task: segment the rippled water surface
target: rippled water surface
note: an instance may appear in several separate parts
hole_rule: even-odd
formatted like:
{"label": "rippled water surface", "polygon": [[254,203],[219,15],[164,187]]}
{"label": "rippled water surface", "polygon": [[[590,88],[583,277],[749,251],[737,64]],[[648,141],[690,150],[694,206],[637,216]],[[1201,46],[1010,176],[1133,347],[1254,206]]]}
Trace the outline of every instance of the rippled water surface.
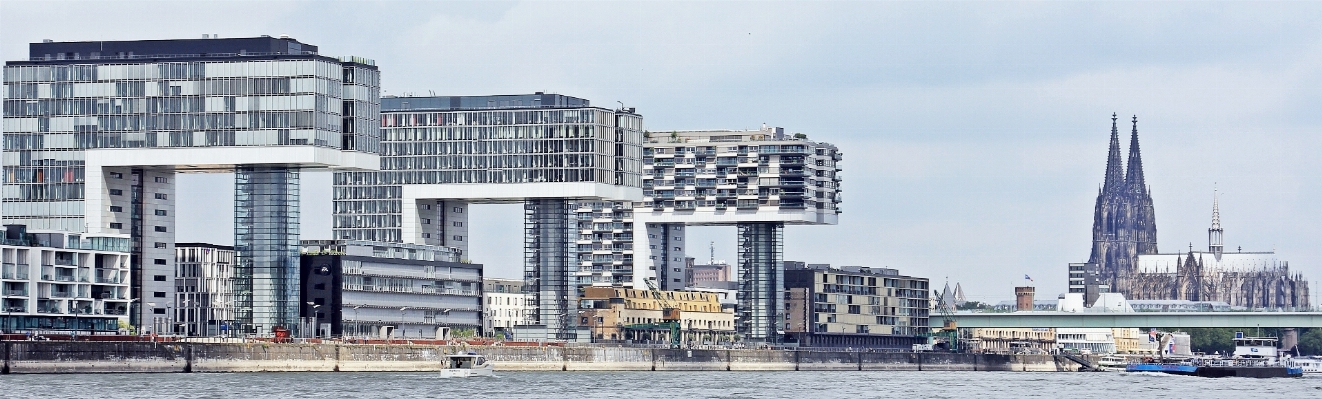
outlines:
{"label": "rippled water surface", "polygon": [[1095,373],[951,372],[497,372],[498,378],[440,379],[432,373],[288,373],[0,375],[0,398],[229,398],[262,397],[302,398],[317,397],[358,398],[522,398],[564,397],[569,398],[860,398],[883,397],[937,398],[995,398],[1049,397],[1126,399],[1131,398],[1322,398],[1322,376],[1309,376],[1299,379],[1214,379],[1153,374]]}

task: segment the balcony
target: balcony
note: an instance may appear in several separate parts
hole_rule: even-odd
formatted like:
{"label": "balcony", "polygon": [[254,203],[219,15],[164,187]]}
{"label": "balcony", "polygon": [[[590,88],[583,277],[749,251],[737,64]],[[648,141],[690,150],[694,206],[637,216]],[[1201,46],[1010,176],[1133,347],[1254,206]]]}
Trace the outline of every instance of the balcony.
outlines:
{"label": "balcony", "polygon": [[4,289],[2,293],[5,296],[28,296],[28,290],[24,288],[25,289]]}

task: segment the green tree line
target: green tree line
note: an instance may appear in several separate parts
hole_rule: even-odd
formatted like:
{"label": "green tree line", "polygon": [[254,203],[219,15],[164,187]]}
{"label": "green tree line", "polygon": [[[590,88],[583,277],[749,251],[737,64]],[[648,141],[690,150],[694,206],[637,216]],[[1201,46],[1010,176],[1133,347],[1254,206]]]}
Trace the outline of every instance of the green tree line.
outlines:
{"label": "green tree line", "polygon": [[[1190,344],[1194,352],[1200,352],[1209,354],[1216,353],[1224,354],[1233,352],[1234,348],[1233,340],[1235,332],[1241,332],[1250,337],[1281,337],[1283,333],[1281,328],[1187,328],[1183,329],[1167,328],[1157,328],[1162,331],[1183,331],[1190,335]],[[1322,355],[1322,328],[1298,328],[1299,335],[1298,346],[1301,355],[1309,356],[1314,355]]]}

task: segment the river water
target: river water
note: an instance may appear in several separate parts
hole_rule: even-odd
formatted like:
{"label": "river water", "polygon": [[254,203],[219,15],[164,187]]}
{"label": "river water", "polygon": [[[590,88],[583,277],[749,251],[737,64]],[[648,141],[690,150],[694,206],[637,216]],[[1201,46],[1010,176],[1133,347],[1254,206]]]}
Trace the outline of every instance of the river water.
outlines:
{"label": "river water", "polygon": [[1308,376],[1298,379],[1214,379],[1156,374],[1098,373],[969,372],[898,372],[894,371],[836,372],[786,372],[497,372],[498,378],[440,379],[433,373],[284,373],[0,375],[0,398],[238,398],[261,397],[298,398],[641,398],[890,398],[1020,398],[1024,397],[1129,399],[1134,398],[1322,398],[1322,376]]}

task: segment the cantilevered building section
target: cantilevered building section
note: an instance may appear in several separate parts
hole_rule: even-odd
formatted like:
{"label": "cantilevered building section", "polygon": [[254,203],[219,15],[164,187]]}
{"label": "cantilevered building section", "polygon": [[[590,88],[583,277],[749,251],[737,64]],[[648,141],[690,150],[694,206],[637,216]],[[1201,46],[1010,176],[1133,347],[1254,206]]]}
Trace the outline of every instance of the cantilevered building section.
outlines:
{"label": "cantilevered building section", "polygon": [[[382,145],[381,172],[348,172],[335,174],[334,233],[337,239],[411,243],[454,247],[465,253],[468,245],[467,206],[473,203],[524,203],[525,216],[525,286],[535,307],[527,324],[546,326],[551,338],[572,339],[579,267],[585,255],[590,269],[596,260],[633,271],[616,231],[626,231],[624,213],[600,212],[600,201],[634,201],[641,199],[642,117],[630,109],[613,110],[591,106],[588,100],[556,94],[535,93],[524,95],[414,97],[382,98]],[[597,217],[613,217],[611,224],[596,224]]]}
{"label": "cantilevered building section", "polygon": [[[179,173],[236,172],[235,221],[237,331],[267,333],[275,326],[293,326],[297,320],[298,250],[298,173],[307,168],[376,169],[379,137],[378,89],[379,73],[371,60],[356,57],[334,58],[319,55],[317,47],[286,37],[32,43],[28,60],[8,61],[5,66],[3,223],[24,224],[32,228],[96,234],[129,234],[131,238],[132,298],[169,297],[174,288],[174,174]],[[142,301],[134,305],[129,319],[143,326]]]}
{"label": "cantilevered building section", "polygon": [[634,258],[644,260],[636,264],[635,287],[644,286],[643,279],[653,279],[664,290],[683,289],[686,279],[684,226],[734,225],[738,227],[739,256],[736,275],[739,289],[737,327],[746,340],[775,341],[783,330],[784,289],[782,246],[784,225],[836,225],[841,200],[839,166],[841,154],[833,144],[811,141],[803,134],[786,134],[782,128],[764,127],[757,131],[696,131],[652,132],[644,146],[643,201],[633,206],[634,224],[645,228],[636,231],[647,234],[647,244],[636,239]]}

